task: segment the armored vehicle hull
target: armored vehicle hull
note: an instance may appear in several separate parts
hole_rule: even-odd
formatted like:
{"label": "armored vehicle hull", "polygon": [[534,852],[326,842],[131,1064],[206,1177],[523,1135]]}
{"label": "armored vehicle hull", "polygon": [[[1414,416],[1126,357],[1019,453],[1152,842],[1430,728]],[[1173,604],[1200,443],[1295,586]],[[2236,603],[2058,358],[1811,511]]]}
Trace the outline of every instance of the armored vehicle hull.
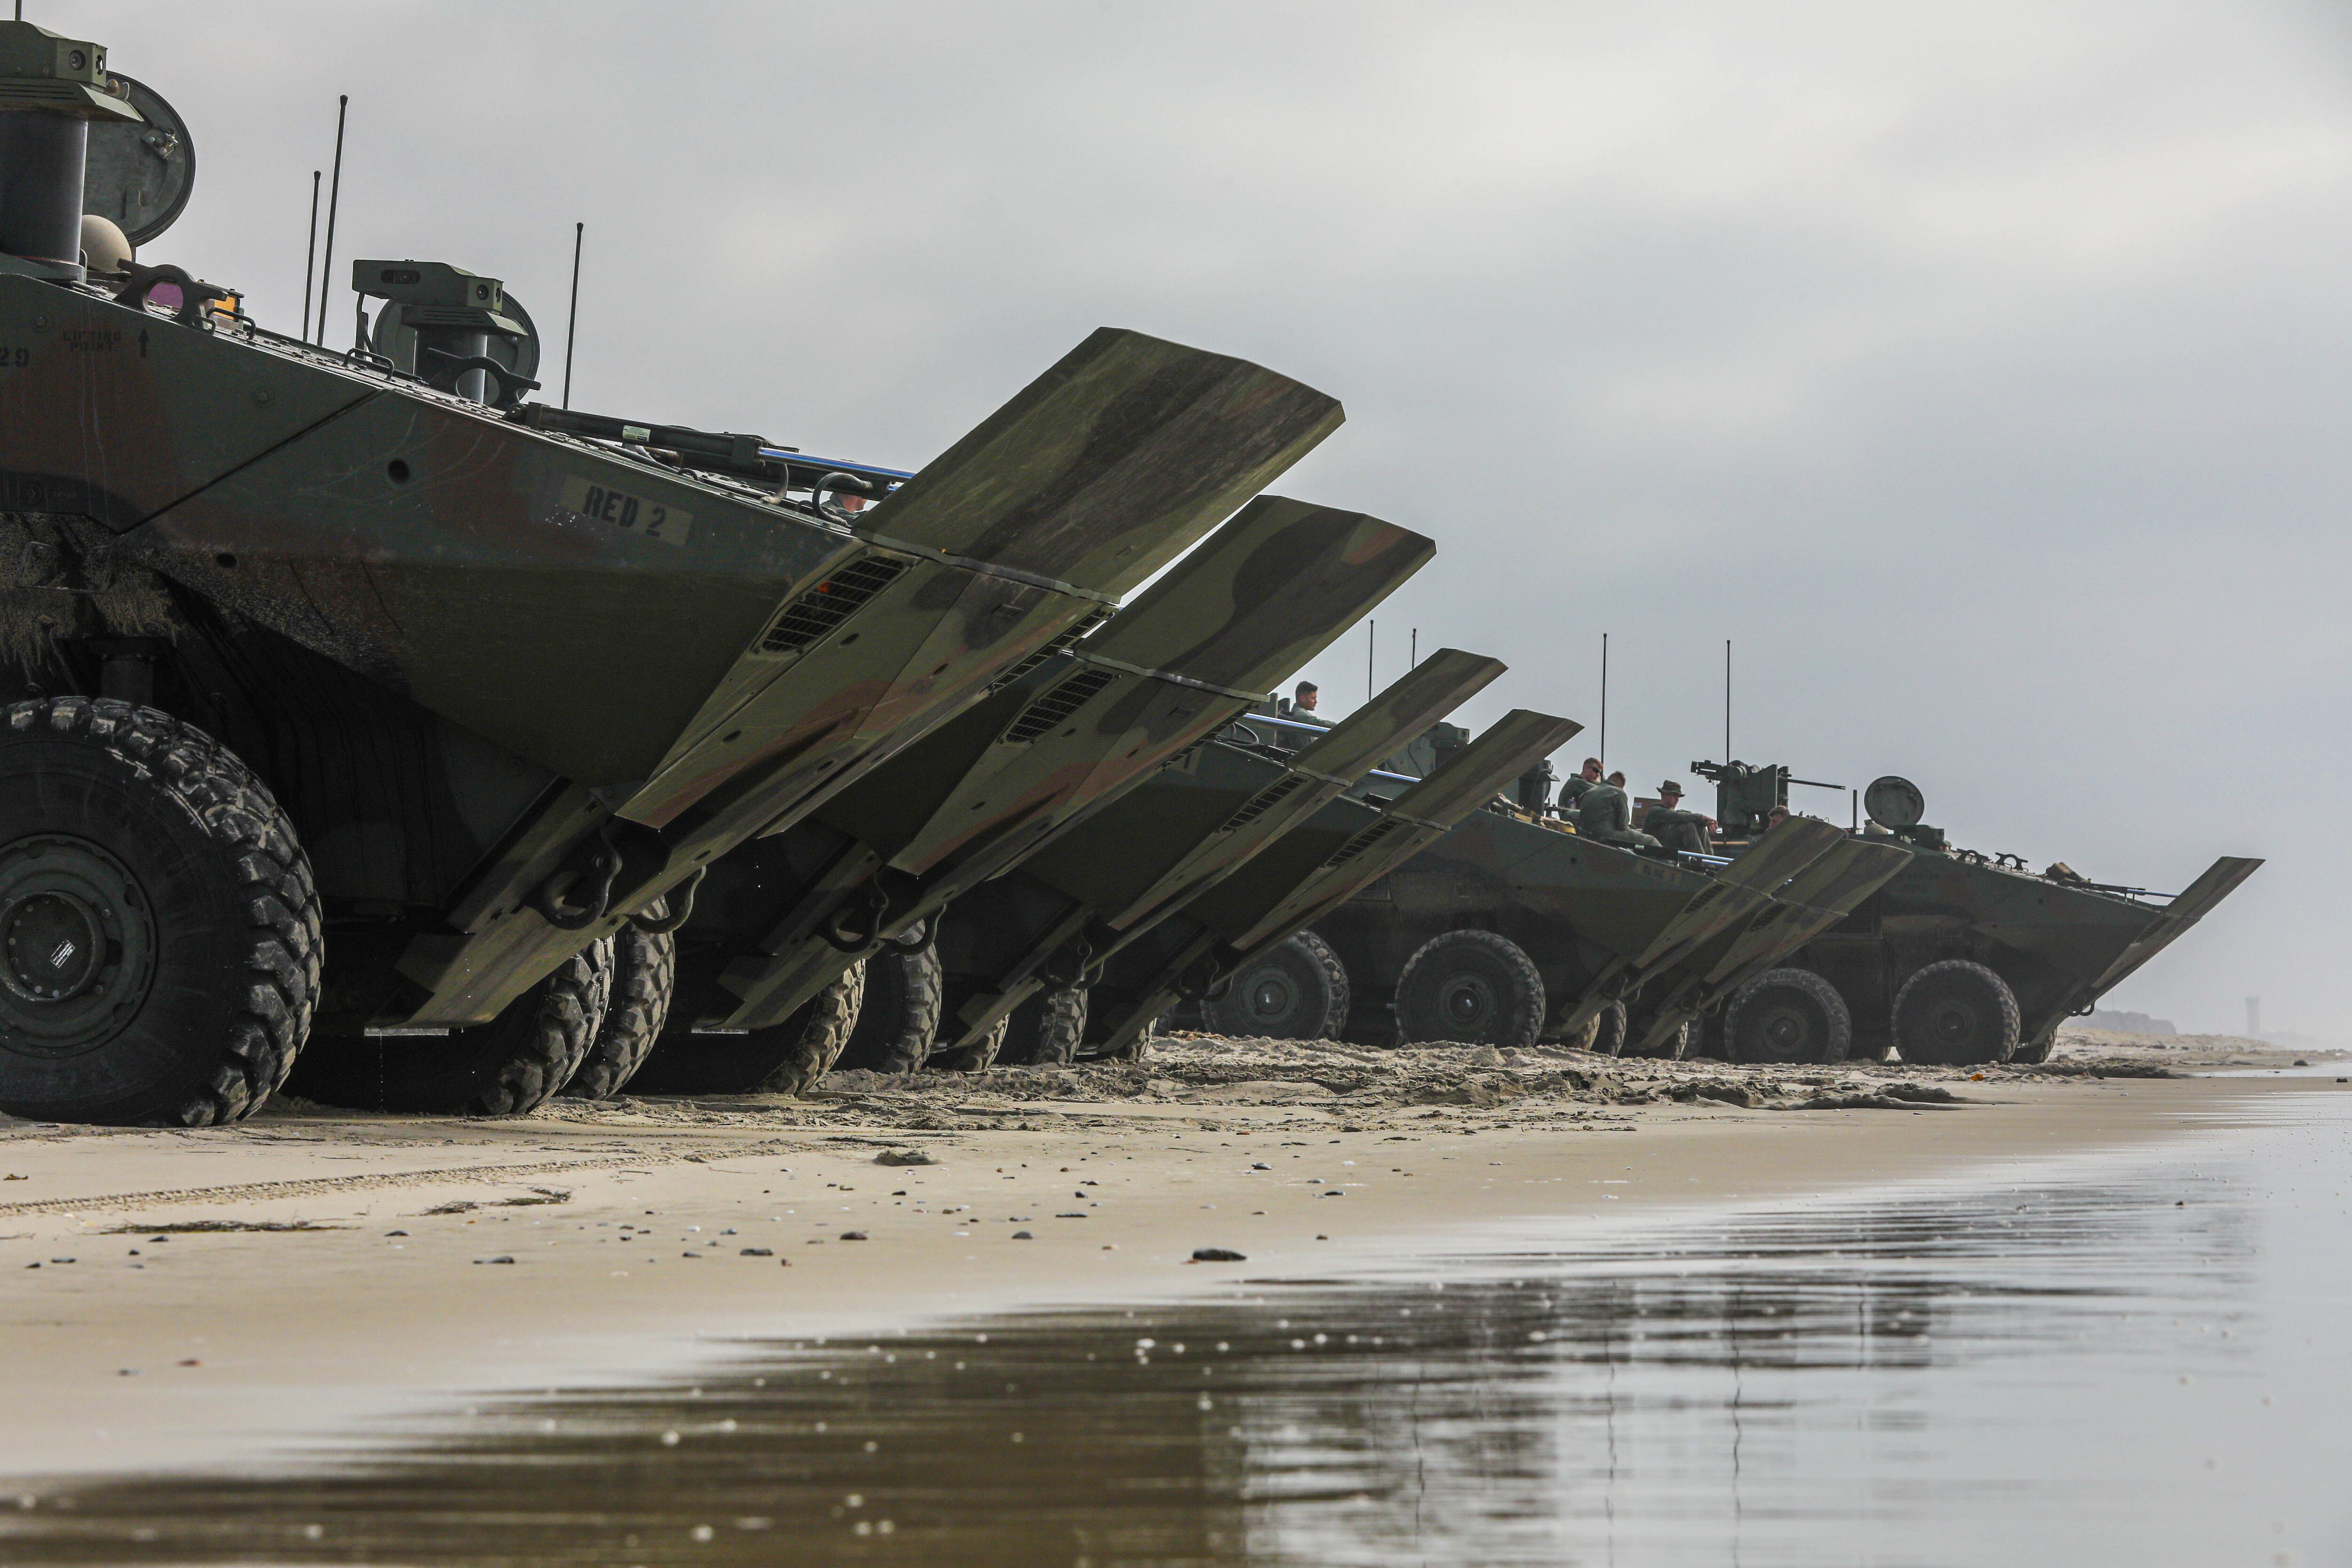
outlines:
{"label": "armored vehicle hull", "polygon": [[2197,922],[2260,866],[2260,859],[2219,859],[2187,890],[2165,902],[2033,874],[1970,856],[1906,847],[1903,868],[1848,917],[1808,942],[1790,962],[1834,986],[1851,1016],[1854,1055],[1882,1058],[1897,1049],[1907,1059],[1971,1062],[2046,1059],[2060,1024],[2089,1011],[2105,994]]}
{"label": "armored vehicle hull", "polygon": [[1381,1043],[1398,1037],[1518,1045],[1549,1037],[1606,1050],[1661,1046],[1672,998],[1684,998],[1727,945],[1773,907],[1772,891],[1829,851],[1840,835],[1816,825],[1790,825],[1726,868],[1686,857],[1654,857],[1580,837],[1552,823],[1498,809],[1473,813],[1440,840],[1318,921],[1313,929],[1346,966],[1352,1000],[1349,1038]]}

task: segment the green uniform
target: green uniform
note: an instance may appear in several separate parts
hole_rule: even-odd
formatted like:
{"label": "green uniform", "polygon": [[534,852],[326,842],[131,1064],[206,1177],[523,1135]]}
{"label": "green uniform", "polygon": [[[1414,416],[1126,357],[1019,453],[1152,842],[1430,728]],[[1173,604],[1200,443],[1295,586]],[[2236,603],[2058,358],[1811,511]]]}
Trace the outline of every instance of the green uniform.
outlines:
{"label": "green uniform", "polygon": [[1578,795],[1576,823],[1579,835],[1603,842],[1628,847],[1657,847],[1658,839],[1631,827],[1631,801],[1624,790],[1604,783],[1591,784]]}
{"label": "green uniform", "polygon": [[1645,815],[1643,829],[1667,847],[1704,854],[1712,852],[1706,818],[1699,813],[1662,806],[1654,806]]}

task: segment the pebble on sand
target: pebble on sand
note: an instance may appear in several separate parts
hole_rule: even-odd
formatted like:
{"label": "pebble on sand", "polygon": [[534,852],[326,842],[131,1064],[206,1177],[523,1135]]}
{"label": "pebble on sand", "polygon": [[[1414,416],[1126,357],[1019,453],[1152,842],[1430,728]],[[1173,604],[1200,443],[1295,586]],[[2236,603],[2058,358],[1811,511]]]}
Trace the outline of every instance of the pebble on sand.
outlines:
{"label": "pebble on sand", "polygon": [[857,1230],[849,1230],[840,1234],[839,1239],[845,1241],[863,1241],[868,1239],[867,1233]]}
{"label": "pebble on sand", "polygon": [[875,1163],[889,1166],[923,1166],[939,1164],[938,1160],[928,1152],[918,1148],[895,1148],[886,1150],[877,1155]]}
{"label": "pebble on sand", "polygon": [[1214,1247],[1206,1247],[1194,1249],[1191,1257],[1193,1262],[1234,1262],[1246,1260],[1246,1255],[1232,1249]]}

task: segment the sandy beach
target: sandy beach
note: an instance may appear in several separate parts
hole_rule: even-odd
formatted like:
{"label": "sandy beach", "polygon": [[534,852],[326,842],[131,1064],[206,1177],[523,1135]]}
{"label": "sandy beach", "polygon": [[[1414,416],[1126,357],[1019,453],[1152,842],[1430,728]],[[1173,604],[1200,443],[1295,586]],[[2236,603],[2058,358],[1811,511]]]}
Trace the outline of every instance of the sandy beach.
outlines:
{"label": "sandy beach", "polygon": [[[1481,1226],[1622,1215],[1642,1206],[1769,1201],[1969,1173],[2174,1135],[2308,1079],[2267,1077],[2296,1057],[2245,1039],[2073,1034],[2045,1067],[1960,1070],[1859,1064],[1799,1068],[1614,1060],[1579,1054],[1171,1039],[1140,1063],[908,1079],[835,1074],[813,1100],[625,1100],[488,1122],[354,1115],[288,1101],[237,1129],[134,1132],[0,1121],[0,1341],[12,1373],[11,1418],[0,1431],[0,1474],[18,1477],[232,1459],[474,1392],[579,1385],[686,1363],[747,1335],[864,1333],[979,1309],[1162,1300],[1241,1276],[1303,1275],[1457,1246]],[[1243,1256],[1195,1263],[1201,1247]]]}

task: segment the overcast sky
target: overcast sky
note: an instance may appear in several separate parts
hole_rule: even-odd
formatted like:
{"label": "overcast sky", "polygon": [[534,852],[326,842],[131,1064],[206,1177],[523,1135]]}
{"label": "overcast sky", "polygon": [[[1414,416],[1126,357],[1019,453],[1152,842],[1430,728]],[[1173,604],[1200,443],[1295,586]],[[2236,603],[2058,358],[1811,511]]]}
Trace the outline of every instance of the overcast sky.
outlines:
{"label": "overcast sky", "polygon": [[[1409,636],[1503,656],[1514,668],[1467,715],[1534,706],[1598,722],[1600,636],[1611,633],[1608,759],[1646,787],[1723,752],[1723,642],[1735,643],[1734,751],[1847,785],[1903,773],[1958,843],[2171,891],[2223,852],[2273,858],[2218,915],[2110,999],[2197,1028],[2237,1030],[2255,993],[2272,1027],[2337,1036],[2352,929],[2352,735],[2347,732],[2347,317],[2352,317],[2352,11],[2318,5],[207,5],[28,2],[28,19],[100,40],[190,120],[201,172],[188,216],[143,254],[245,289],[257,315],[298,322],[310,171],[329,158],[337,92],[353,98],[337,255],[442,259],[504,279],[559,341],[573,221],[588,224],[575,405],[767,436],[821,452],[916,468],[1098,324],[1123,325],[1258,360],[1344,399],[1349,422],[1276,489],[1371,511],[1435,536],[1441,554],[1379,615],[1378,678],[1403,669]],[[1335,710],[1361,699],[1367,640],[1360,629],[1312,667]],[[1844,799],[1800,790],[1805,805],[1843,819]]]}

